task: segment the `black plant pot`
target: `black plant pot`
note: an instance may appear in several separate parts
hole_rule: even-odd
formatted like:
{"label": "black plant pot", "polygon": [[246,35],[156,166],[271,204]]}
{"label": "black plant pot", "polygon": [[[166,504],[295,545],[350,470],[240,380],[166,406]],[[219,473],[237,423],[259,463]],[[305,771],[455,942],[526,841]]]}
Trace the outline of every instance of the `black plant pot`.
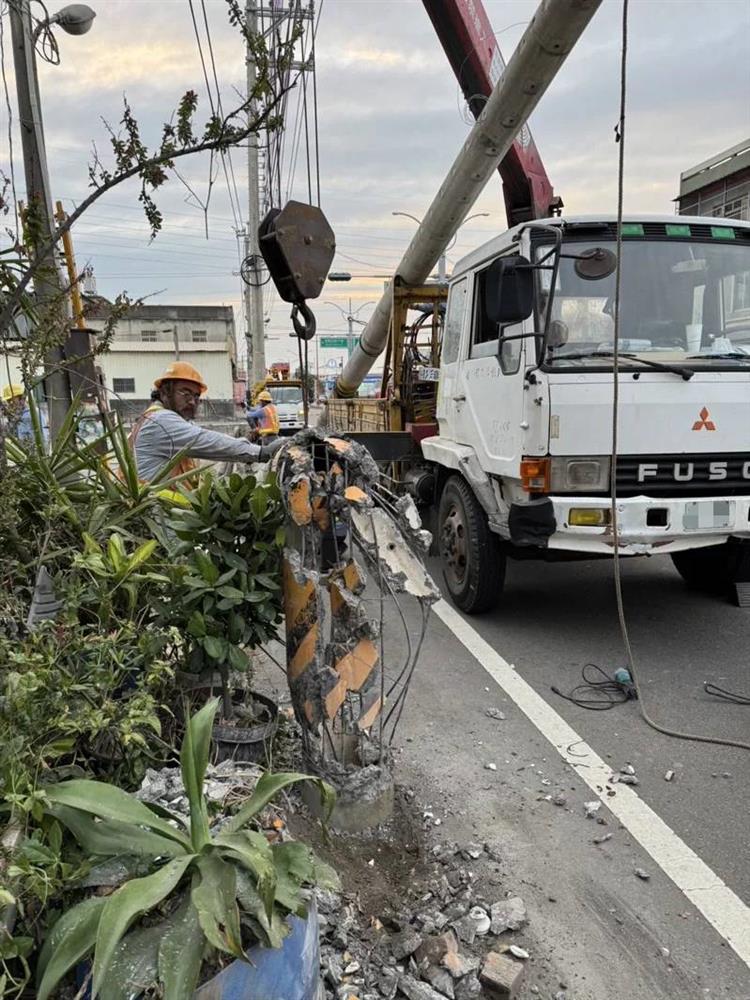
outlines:
{"label": "black plant pot", "polygon": [[243,691],[244,700],[251,699],[255,705],[261,707],[264,718],[248,727],[217,722],[213,724],[212,736],[217,764],[230,758],[239,762],[251,762],[258,763],[265,760],[278,727],[278,705],[271,699],[257,692]]}

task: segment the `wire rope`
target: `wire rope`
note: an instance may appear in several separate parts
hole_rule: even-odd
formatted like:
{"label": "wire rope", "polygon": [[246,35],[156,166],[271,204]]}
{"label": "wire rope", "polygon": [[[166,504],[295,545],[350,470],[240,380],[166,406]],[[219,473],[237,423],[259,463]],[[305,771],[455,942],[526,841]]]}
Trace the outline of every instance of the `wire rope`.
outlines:
{"label": "wire rope", "polygon": [[630,673],[637,692],[640,712],[645,722],[656,731],[668,736],[685,740],[750,750],[750,743],[744,741],[712,736],[674,729],[661,724],[652,718],[644,704],[635,663],[624,606],[622,586],[617,501],[617,474],[619,406],[619,345],[620,323],[622,234],[626,124],[628,31],[629,0],[623,0],[622,11],[620,78],[620,103],[616,139],[619,144],[617,190],[617,227],[616,244],[617,266],[615,274],[613,367],[613,395],[612,444],[610,478],[611,496],[611,516],[613,536],[613,561],[615,592],[619,625]]}

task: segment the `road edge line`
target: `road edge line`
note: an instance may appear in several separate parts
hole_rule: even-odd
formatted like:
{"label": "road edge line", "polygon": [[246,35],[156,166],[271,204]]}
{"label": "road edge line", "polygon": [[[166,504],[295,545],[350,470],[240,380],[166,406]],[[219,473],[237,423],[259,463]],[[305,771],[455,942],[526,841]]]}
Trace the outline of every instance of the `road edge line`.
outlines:
{"label": "road edge line", "polygon": [[723,881],[630,786],[617,784],[616,796],[607,796],[605,786],[612,781],[613,771],[535,689],[444,599],[432,606],[437,616],[555,749],[646,851],[654,861],[727,943],[744,963],[750,969],[750,909]]}

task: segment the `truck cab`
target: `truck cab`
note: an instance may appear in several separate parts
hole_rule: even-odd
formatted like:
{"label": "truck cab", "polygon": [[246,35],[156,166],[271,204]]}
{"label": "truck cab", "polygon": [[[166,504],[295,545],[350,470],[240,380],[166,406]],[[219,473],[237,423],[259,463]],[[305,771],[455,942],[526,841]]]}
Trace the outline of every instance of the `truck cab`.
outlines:
{"label": "truck cab", "polygon": [[266,388],[270,393],[278,414],[280,435],[292,435],[304,427],[304,407],[301,381],[269,379],[266,382]]}
{"label": "truck cab", "polygon": [[461,260],[451,279],[444,326],[437,406],[438,433],[421,441],[422,455],[439,471],[440,494],[437,533],[446,582],[454,601],[466,611],[481,611],[495,603],[501,593],[507,557],[550,559],[611,556],[613,551],[612,485],[615,489],[619,552],[628,556],[667,554],[691,586],[725,587],[750,577],[750,224],[727,219],[641,216],[624,220],[621,233],[617,448],[613,473],[614,340],[617,227],[614,217],[555,218],[520,224]]}

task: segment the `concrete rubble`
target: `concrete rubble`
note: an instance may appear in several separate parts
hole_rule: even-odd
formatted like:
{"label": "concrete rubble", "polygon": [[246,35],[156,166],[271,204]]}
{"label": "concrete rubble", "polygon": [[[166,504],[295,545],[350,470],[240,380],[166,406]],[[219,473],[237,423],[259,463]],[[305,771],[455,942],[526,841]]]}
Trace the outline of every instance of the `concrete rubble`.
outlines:
{"label": "concrete rubble", "polygon": [[[217,765],[209,765],[206,772],[204,787],[204,794],[208,802],[226,806],[243,801],[251,795],[264,769],[256,764],[227,760]],[[171,812],[185,817],[189,817],[189,804],[182,781],[180,767],[165,767],[158,770],[149,768],[136,795],[139,800],[167,809]]]}
{"label": "concrete rubble", "polygon": [[477,843],[464,845],[437,845],[432,849],[433,873],[429,880],[404,899],[396,912],[386,906],[380,914],[368,916],[362,912],[357,894],[338,896],[328,891],[317,891],[321,939],[321,964],[326,1000],[471,1000],[515,1000],[530,957],[529,951],[511,937],[528,923],[527,907],[518,895],[492,900],[484,894],[484,886],[466,865],[482,857],[493,860],[493,853]]}

